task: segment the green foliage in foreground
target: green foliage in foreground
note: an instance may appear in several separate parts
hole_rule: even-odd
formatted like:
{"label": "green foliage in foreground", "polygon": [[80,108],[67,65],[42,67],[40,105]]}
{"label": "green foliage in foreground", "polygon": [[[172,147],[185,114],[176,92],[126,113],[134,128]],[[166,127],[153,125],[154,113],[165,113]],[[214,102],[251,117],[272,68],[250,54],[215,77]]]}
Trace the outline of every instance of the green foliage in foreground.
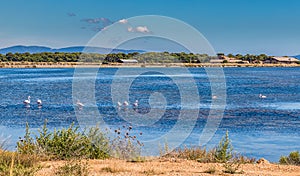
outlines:
{"label": "green foliage in foreground", "polygon": [[300,158],[299,151],[294,151],[290,153],[289,156],[281,156],[279,162],[280,164],[295,165],[300,165]]}
{"label": "green foliage in foreground", "polygon": [[132,126],[126,127],[125,125],[121,131],[121,129],[115,130],[116,135],[114,139],[108,138],[106,133],[100,131],[99,127],[93,127],[80,133],[79,127],[75,127],[72,123],[69,128],[65,129],[55,130],[53,132],[49,132],[45,121],[43,128],[38,130],[38,134],[32,135],[27,123],[24,137],[17,142],[17,152],[20,154],[36,155],[45,160],[60,160],[83,159],[103,159],[113,157],[133,161],[142,161],[143,159],[140,155],[141,150],[140,150],[143,145],[137,138],[137,136],[131,135]]}
{"label": "green foliage in foreground", "polygon": [[109,147],[109,141],[107,137],[97,128],[92,128],[86,132],[79,132],[78,127],[74,127],[74,123],[67,129],[56,130],[53,132],[49,132],[46,125],[46,120],[43,127],[40,131],[39,129],[39,134],[33,138],[29,130],[28,123],[26,126],[26,132],[24,138],[20,140],[17,144],[17,149],[18,153],[23,154],[34,154],[42,157],[46,159],[59,159],[63,160],[73,158],[80,158],[103,159],[108,158],[110,150]]}

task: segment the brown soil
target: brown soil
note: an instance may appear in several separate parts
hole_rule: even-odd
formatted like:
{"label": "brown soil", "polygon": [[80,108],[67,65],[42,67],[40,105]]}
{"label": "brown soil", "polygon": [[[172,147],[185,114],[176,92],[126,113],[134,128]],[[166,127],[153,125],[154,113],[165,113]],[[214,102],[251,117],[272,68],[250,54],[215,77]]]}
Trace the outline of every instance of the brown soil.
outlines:
{"label": "brown soil", "polygon": [[[200,163],[196,161],[192,161],[188,160],[170,158],[166,159],[155,159],[147,161],[141,162],[127,162],[123,160],[110,159],[108,160],[88,160],[89,175],[93,176],[102,175],[125,175],[123,176],[132,175],[174,175],[178,176],[211,175],[231,175],[233,174],[224,173],[225,168],[224,168],[223,164],[215,163]],[[300,176],[300,166],[292,166],[264,163],[259,164],[243,164],[239,166],[239,169],[235,175],[260,176]],[[43,168],[37,174],[37,176],[49,176],[54,175],[58,167],[65,163],[62,161],[54,161],[52,162],[46,162],[42,163]],[[215,173],[211,174],[207,173],[211,169],[215,168]]]}

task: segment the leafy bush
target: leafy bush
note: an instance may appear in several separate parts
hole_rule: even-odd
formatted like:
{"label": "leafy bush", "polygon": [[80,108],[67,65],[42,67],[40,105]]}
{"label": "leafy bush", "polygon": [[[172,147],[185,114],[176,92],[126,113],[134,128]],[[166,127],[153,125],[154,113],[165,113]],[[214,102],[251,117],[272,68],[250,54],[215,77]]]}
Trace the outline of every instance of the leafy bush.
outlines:
{"label": "leafy bush", "polygon": [[300,165],[300,158],[299,151],[294,151],[290,153],[289,156],[281,156],[280,160],[279,161],[280,164],[295,165]]}
{"label": "leafy bush", "polygon": [[26,132],[24,138],[20,140],[17,144],[17,149],[19,153],[24,154],[35,154],[44,157],[48,159],[59,159],[82,158],[103,159],[109,157],[109,141],[101,131],[96,127],[89,130],[85,136],[85,132],[79,132],[78,127],[74,127],[74,123],[70,125],[68,129],[55,130],[51,133],[47,128],[45,120],[43,128],[38,130],[39,135],[35,135],[34,139],[32,138],[30,133],[28,123],[26,126]]}

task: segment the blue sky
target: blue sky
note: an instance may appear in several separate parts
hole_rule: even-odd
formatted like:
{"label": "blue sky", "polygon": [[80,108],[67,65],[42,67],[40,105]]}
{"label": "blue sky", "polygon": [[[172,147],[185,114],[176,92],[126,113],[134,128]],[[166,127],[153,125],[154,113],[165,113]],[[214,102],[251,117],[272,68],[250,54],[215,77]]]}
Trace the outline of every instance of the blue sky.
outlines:
{"label": "blue sky", "polygon": [[71,46],[85,45],[98,31],[106,25],[119,20],[142,15],[163,15],[181,20],[191,25],[201,32],[213,46],[217,52],[234,53],[249,53],[254,54],[265,53],[271,55],[293,55],[300,54],[300,49],[299,45],[300,37],[300,1],[296,0],[188,0],[153,0],[149,1],[141,0],[58,0],[2,0],[0,14],[0,48],[16,45],[39,45],[57,48]]}

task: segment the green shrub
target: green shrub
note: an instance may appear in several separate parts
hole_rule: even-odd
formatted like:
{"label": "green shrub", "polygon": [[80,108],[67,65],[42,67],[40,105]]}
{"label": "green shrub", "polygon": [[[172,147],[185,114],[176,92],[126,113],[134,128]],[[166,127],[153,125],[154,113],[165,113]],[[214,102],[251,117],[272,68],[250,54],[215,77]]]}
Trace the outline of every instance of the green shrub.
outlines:
{"label": "green shrub", "polygon": [[294,151],[290,153],[289,156],[281,156],[280,160],[279,161],[280,164],[295,165],[300,165],[300,158],[299,151]]}
{"label": "green shrub", "polygon": [[229,161],[231,158],[232,160],[233,155],[232,150],[233,152],[233,148],[230,140],[229,137],[228,131],[226,131],[226,133],[224,137],[223,137],[219,143],[219,144],[216,148],[215,159],[216,157],[217,162],[221,162],[223,163]]}
{"label": "green shrub", "polygon": [[87,134],[78,131],[79,127],[74,127],[74,123],[71,124],[69,128],[65,129],[57,130],[52,131],[54,132],[49,132],[46,125],[46,120],[43,127],[43,128],[38,130],[38,136],[37,134],[33,140],[30,133],[28,123],[26,126],[26,133],[23,140],[22,138],[17,144],[17,149],[19,153],[24,154],[35,154],[43,157],[49,159],[61,159],[63,160],[73,158],[84,158],[101,159],[108,158],[110,149],[109,146],[109,141],[107,137],[102,133],[98,127],[90,128]]}

